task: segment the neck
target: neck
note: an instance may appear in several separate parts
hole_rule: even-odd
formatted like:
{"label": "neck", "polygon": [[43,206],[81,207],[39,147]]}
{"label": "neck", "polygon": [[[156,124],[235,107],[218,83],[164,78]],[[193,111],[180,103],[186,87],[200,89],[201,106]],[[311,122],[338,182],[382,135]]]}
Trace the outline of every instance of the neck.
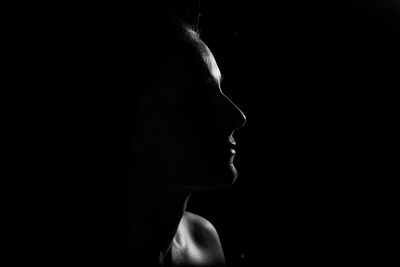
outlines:
{"label": "neck", "polygon": [[152,190],[144,190],[139,194],[135,198],[132,211],[133,233],[132,243],[135,253],[139,253],[139,256],[144,256],[148,259],[159,259],[167,254],[180,222],[186,208],[186,205],[190,195],[190,192],[183,190],[171,190],[167,188],[162,188],[162,190],[155,190],[153,187]]}

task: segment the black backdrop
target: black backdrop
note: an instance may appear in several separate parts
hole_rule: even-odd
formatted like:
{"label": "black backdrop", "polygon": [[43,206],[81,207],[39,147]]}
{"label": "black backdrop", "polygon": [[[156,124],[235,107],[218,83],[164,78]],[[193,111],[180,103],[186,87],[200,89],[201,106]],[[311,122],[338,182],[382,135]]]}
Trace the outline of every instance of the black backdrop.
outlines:
{"label": "black backdrop", "polygon": [[[319,265],[382,261],[394,250],[386,239],[392,236],[388,226],[396,212],[387,208],[395,195],[386,191],[392,187],[385,179],[397,177],[388,171],[388,164],[397,162],[388,153],[392,148],[391,138],[397,123],[395,93],[399,88],[397,78],[400,5],[395,1],[263,1],[258,3],[246,1],[201,1],[200,9],[197,1],[164,1],[164,6],[192,24],[201,13],[199,25],[203,39],[213,52],[225,77],[222,89],[247,115],[247,125],[235,133],[238,146],[235,164],[239,173],[239,180],[230,188],[196,193],[190,201],[187,209],[209,219],[218,230],[228,264],[242,266],[304,264]],[[96,151],[102,152],[102,138],[113,133],[94,118],[103,117],[95,112],[98,107],[106,113],[110,110],[92,96],[108,101],[108,96],[88,91],[85,83],[77,85],[65,75],[71,68],[80,70],[90,86],[92,75],[99,85],[115,87],[115,80],[102,81],[101,64],[95,71],[74,63],[74,57],[86,56],[91,47],[76,54],[60,53],[59,48],[71,48],[61,31],[61,39],[54,41],[52,33],[60,32],[56,22],[66,22],[57,15],[64,13],[72,22],[76,12],[91,18],[107,18],[107,4],[99,8],[104,13],[96,13],[97,5],[84,10],[79,6],[33,6],[17,6],[5,25],[11,34],[3,38],[9,47],[3,51],[11,58],[5,77],[10,79],[5,102],[12,105],[4,112],[12,126],[4,126],[10,137],[3,140],[12,147],[6,158],[15,162],[5,180],[5,204],[11,212],[4,220],[10,227],[5,227],[10,238],[6,248],[15,249],[12,260],[43,261],[53,266],[69,258],[71,246],[63,241],[70,240],[73,247],[87,248],[84,242],[75,242],[82,232],[88,238],[102,238],[90,223],[108,203],[98,203],[94,198],[107,199],[99,189],[109,189],[106,182],[100,186],[96,177],[87,180],[86,173],[75,172],[80,168],[70,164],[70,154],[74,156],[75,163],[91,174],[91,165],[106,160],[95,156]],[[62,62],[70,62],[59,71],[52,66],[61,66],[53,55],[61,56]],[[133,14],[146,14],[139,5],[132,4]],[[90,31],[75,26],[84,37]],[[92,51],[90,59],[98,59],[96,51]],[[89,222],[82,227],[81,223],[87,216]],[[97,128],[103,130],[99,136],[94,133]],[[77,218],[76,212],[82,212],[82,219]],[[91,27],[95,20],[83,25]]]}

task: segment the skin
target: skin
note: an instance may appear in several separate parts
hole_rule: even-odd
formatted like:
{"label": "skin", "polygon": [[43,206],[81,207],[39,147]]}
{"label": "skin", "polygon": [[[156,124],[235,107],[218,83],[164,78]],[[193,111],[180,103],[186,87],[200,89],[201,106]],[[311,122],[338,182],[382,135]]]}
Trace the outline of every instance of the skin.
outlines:
{"label": "skin", "polygon": [[167,63],[168,67],[162,85],[147,91],[141,98],[140,112],[134,144],[136,151],[136,175],[140,189],[133,204],[134,227],[133,232],[134,248],[144,260],[156,259],[160,262],[170,257],[173,264],[193,264],[197,263],[220,264],[224,262],[223,254],[216,230],[207,220],[199,216],[184,211],[191,192],[201,190],[229,186],[236,180],[237,173],[233,163],[233,155],[230,151],[234,131],[245,124],[246,117],[221,90],[221,74],[215,59],[207,46],[200,40],[187,43],[187,51],[173,53]]}

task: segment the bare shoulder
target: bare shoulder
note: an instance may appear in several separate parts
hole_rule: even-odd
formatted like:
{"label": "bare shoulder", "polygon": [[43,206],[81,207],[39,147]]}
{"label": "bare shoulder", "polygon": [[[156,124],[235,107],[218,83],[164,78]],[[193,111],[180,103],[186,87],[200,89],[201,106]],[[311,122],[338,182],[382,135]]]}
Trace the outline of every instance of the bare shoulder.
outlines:
{"label": "bare shoulder", "polygon": [[186,244],[181,251],[185,256],[185,263],[192,263],[193,265],[198,264],[209,266],[222,266],[225,264],[225,260],[220,240],[216,229],[208,220],[198,215],[186,211],[179,226],[178,233],[176,237],[177,241],[176,245],[181,244]]}
{"label": "bare shoulder", "polygon": [[219,242],[219,237],[217,231],[213,225],[206,219],[205,218],[190,212],[185,212],[183,218],[184,222],[186,223],[190,230],[193,234],[199,234],[198,238],[202,238],[214,240]]}

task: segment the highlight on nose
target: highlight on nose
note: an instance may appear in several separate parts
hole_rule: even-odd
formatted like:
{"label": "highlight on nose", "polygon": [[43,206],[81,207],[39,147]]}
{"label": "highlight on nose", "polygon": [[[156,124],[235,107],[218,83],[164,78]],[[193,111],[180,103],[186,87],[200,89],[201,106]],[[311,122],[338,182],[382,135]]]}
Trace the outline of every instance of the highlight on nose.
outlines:
{"label": "highlight on nose", "polygon": [[242,122],[241,122],[239,127],[237,128],[241,128],[244,127],[245,123],[246,125],[247,118],[243,112],[236,106],[236,107],[240,113],[241,119]]}
{"label": "highlight on nose", "polygon": [[234,109],[235,117],[234,121],[235,125],[234,124],[235,129],[238,129],[243,127],[246,123],[247,118],[246,117],[244,113],[242,111],[232,100],[227,97],[227,98],[232,105]]}

